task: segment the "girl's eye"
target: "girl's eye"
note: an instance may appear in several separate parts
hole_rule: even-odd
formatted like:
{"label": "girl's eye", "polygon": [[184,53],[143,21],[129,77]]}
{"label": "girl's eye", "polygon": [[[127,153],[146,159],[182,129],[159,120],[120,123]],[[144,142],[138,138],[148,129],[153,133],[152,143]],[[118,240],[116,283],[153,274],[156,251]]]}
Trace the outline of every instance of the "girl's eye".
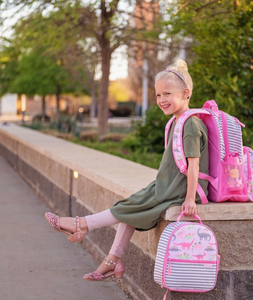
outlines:
{"label": "girl's eye", "polygon": [[157,97],[160,97],[160,94],[158,94]]}
{"label": "girl's eye", "polygon": [[170,95],[170,93],[166,93],[166,95]]}

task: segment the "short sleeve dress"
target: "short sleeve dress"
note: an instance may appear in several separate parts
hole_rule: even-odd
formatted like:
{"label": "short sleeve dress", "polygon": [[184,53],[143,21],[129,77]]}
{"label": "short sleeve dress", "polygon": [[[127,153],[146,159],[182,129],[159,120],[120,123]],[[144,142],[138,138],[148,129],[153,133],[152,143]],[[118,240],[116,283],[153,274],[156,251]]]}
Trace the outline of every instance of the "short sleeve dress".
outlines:
{"label": "short sleeve dress", "polygon": [[[187,191],[187,177],[183,174],[181,174],[174,160],[172,149],[172,137],[175,125],[175,121],[174,120],[168,135],[168,145],[164,152],[157,175],[156,179],[146,187],[126,198],[115,203],[111,208],[111,212],[119,221],[132,226],[141,231],[148,230],[154,228],[164,212],[171,206],[181,206],[185,199]],[[186,158],[187,157],[199,157],[200,159],[199,168],[201,173],[209,174],[208,168],[209,164],[208,151],[208,143],[207,128],[201,120],[194,116],[191,116],[185,123],[183,130],[183,145]],[[208,182],[205,180],[199,179],[199,183],[207,196],[207,188]],[[196,202],[201,202],[199,195],[196,192]]]}

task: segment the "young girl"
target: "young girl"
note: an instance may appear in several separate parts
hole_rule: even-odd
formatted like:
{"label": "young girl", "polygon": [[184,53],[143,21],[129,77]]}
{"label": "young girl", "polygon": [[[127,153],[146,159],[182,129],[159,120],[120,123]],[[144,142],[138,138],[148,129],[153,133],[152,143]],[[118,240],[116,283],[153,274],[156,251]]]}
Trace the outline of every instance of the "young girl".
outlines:
{"label": "young girl", "polygon": [[170,206],[181,206],[181,210],[184,210],[186,215],[193,215],[197,213],[196,202],[200,202],[200,196],[196,193],[198,181],[207,196],[207,181],[198,179],[198,171],[208,174],[208,146],[207,129],[200,119],[195,116],[190,117],[185,123],[183,133],[183,143],[184,151],[188,164],[188,177],[181,173],[175,163],[172,148],[172,137],[175,124],[182,113],[189,109],[189,102],[192,94],[193,84],[185,62],[178,58],[176,61],[165,70],[157,74],[155,78],[155,87],[158,107],[168,116],[173,114],[176,118],[171,127],[168,138],[168,145],[163,155],[162,161],[155,181],[151,182],[147,187],[137,192],[129,197],[118,202],[109,209],[94,215],[89,215],[85,217],[67,218],[57,216],[51,213],[46,213],[45,215],[48,221],[55,230],[68,234],[71,242],[79,241],[83,239],[88,231],[107,226],[119,223],[115,239],[109,254],[100,265],[96,271],[83,275],[85,280],[101,281],[113,275],[117,278],[121,278],[125,270],[124,264],[122,258],[128,244],[135,230],[149,230],[155,227],[161,216]]}

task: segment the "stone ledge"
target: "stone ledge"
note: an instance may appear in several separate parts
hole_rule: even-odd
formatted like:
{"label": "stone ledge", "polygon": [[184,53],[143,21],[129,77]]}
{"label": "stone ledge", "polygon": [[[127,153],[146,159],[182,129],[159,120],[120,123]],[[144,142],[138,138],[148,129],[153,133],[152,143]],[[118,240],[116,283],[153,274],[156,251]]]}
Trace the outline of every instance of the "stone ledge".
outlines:
{"label": "stone ledge", "polygon": [[[198,216],[203,220],[213,220],[211,221],[218,220],[220,221],[225,220],[253,220],[253,202],[225,202],[219,203],[209,202],[208,204],[204,205],[201,204],[197,205]],[[176,221],[181,209],[180,206],[174,206],[167,210],[163,217],[165,220],[172,221]],[[195,218],[187,216],[183,216],[180,220],[196,220]]]}
{"label": "stone ledge", "polygon": [[[100,186],[112,192],[121,198],[124,198],[146,186],[156,178],[157,171],[133,162],[108,154],[82,146],[26,128],[14,125],[4,126],[0,124],[0,132],[2,136],[1,144],[8,148],[6,144],[17,142],[55,161],[72,170],[78,171],[80,175],[94,182]],[[198,214],[202,220],[208,220],[212,221],[216,220],[253,220],[253,204],[248,202],[246,203],[231,202],[215,203],[211,202],[206,205],[198,205]],[[164,219],[170,221],[175,221],[180,213],[180,207],[172,207],[165,212]],[[16,154],[24,160],[22,151]],[[185,217],[181,220],[194,220],[190,217]],[[15,149],[8,149],[15,154]],[[40,172],[43,170],[37,170]]]}
{"label": "stone ledge", "polygon": [[[146,186],[155,179],[158,170],[156,170],[122,158],[89,148],[72,143],[37,131],[11,124],[4,126],[0,124],[0,133],[9,140],[13,140],[65,166],[74,171],[78,171],[79,174],[95,182],[101,186],[115,193],[124,198]],[[4,138],[0,143],[6,147]],[[17,153],[19,157],[23,153]],[[13,152],[10,148],[9,150]],[[21,158],[25,160],[22,156]]]}

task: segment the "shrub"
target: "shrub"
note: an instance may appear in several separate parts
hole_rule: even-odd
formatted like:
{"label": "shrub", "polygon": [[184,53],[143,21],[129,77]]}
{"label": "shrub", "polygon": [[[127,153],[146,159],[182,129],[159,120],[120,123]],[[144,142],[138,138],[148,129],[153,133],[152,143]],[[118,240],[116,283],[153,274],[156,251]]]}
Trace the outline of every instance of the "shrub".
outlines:
{"label": "shrub", "polygon": [[163,153],[164,149],[164,134],[165,126],[168,121],[170,117],[166,116],[157,105],[153,105],[146,113],[146,123],[137,123],[134,125],[135,133],[136,138],[138,147],[149,152]]}
{"label": "shrub", "polygon": [[135,135],[131,133],[131,134],[126,135],[122,140],[122,146],[133,151],[134,151],[139,148],[138,145],[138,141],[136,135]]}

